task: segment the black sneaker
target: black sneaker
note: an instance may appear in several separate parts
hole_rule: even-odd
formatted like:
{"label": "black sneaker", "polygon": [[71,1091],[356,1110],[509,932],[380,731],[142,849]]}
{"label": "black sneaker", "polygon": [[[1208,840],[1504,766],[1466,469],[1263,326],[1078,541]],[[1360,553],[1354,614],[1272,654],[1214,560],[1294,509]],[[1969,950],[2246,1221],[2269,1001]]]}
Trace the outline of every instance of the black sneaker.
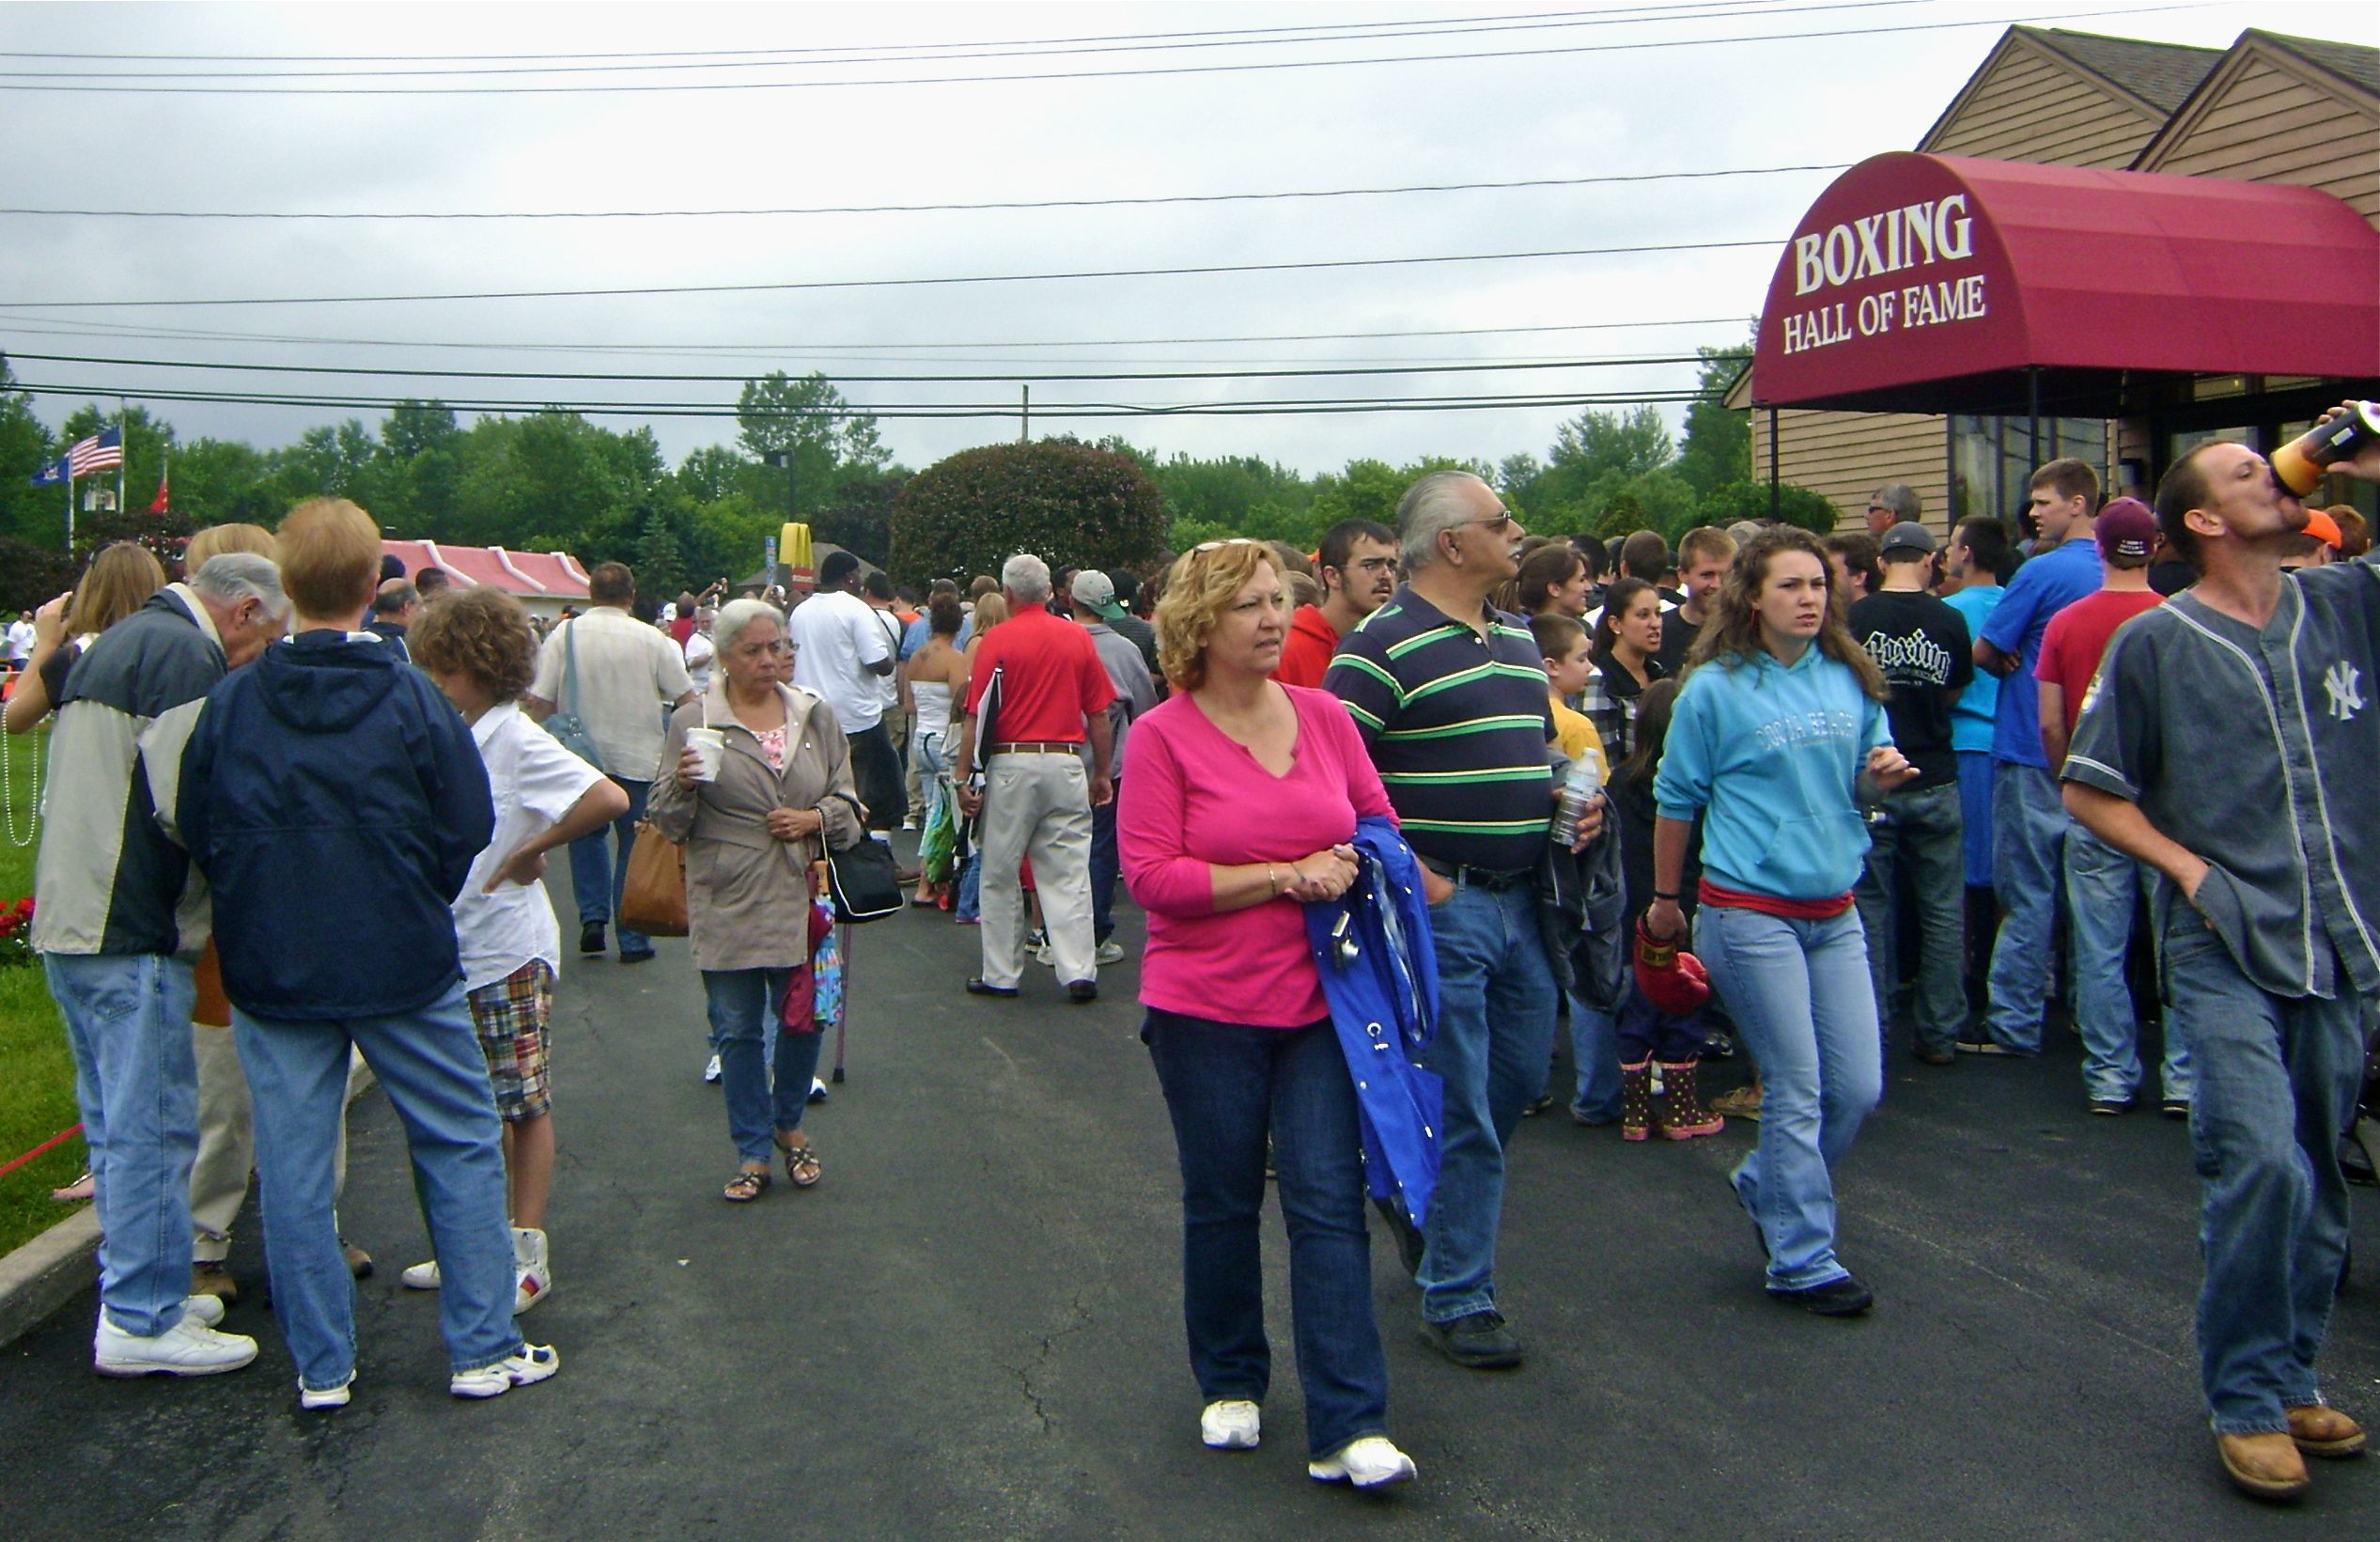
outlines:
{"label": "black sneaker", "polygon": [[1373,1200],[1373,1204],[1386,1224],[1398,1248],[1399,1256],[1408,1279],[1418,1274],[1425,1251],[1425,1241],[1421,1232],[1413,1224],[1401,1200],[1392,1195]]}
{"label": "black sneaker", "polygon": [[1461,1316],[1446,1323],[1422,1322],[1422,1338],[1457,1365],[1477,1369],[1495,1369],[1517,1366],[1523,1360],[1522,1348],[1501,1314],[1491,1309]]}
{"label": "black sneaker", "polygon": [[583,923],[582,929],[579,950],[582,955],[600,956],[606,951],[606,925],[603,921]]}
{"label": "black sneaker", "polygon": [[2189,1099],[2170,1098],[2163,1100],[2160,1106],[2161,1116],[2171,1120],[2186,1121],[2189,1118],[2191,1106]]}
{"label": "black sneaker", "polygon": [[2095,1116],[2116,1117],[2132,1113],[2137,1105],[2134,1098],[2128,1097],[2122,1098],[2093,1098],[2088,1104],[2090,1114]]}
{"label": "black sneaker", "polygon": [[1087,1004],[1097,1000],[1098,993],[1097,983],[1089,979],[1078,979],[1067,982],[1065,989],[1070,1003],[1077,1005]]}
{"label": "black sneaker", "polygon": [[1821,1316],[1853,1316],[1866,1312],[1874,1303],[1873,1292],[1854,1277],[1847,1275],[1821,1285],[1801,1289],[1782,1290],[1770,1287],[1767,1292],[1771,1299],[1782,1304],[1796,1305]]}

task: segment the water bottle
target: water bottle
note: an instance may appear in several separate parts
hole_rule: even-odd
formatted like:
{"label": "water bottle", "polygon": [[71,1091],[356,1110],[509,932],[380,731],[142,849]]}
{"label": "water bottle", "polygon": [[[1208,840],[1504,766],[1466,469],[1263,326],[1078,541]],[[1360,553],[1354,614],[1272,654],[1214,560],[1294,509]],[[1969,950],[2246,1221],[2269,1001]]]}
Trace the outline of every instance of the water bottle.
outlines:
{"label": "water bottle", "polygon": [[2300,498],[2312,494],[2330,465],[2357,456],[2367,445],[2380,440],[2380,404],[2360,401],[2350,411],[2276,450],[2270,459],[2277,477]]}
{"label": "water bottle", "polygon": [[1566,849],[1575,843],[1579,821],[1601,786],[1600,765],[1591,751],[1571,761],[1552,824],[1551,838],[1559,846]]}

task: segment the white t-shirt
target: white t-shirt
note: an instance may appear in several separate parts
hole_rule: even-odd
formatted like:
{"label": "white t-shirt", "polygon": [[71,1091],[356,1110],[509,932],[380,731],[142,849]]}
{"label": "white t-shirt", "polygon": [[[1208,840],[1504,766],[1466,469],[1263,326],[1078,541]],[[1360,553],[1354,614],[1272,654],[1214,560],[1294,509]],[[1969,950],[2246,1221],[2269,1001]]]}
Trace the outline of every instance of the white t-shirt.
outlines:
{"label": "white t-shirt", "polygon": [[[901,634],[905,629],[895,612],[870,605],[869,610],[879,628],[885,631],[896,661]],[[899,701],[898,666],[893,674],[871,678],[878,687],[882,713],[896,712]]]}
{"label": "white t-shirt", "polygon": [[541,959],[559,974],[560,937],[557,919],[543,884],[505,883],[493,894],[481,893],[495,868],[516,849],[556,824],[602,776],[528,718],[515,702],[506,702],[489,710],[471,727],[489,776],[495,815],[494,836],[474,861],[454,910],[466,988],[473,990],[501,980],[531,961]]}
{"label": "white t-shirt", "polygon": [[674,639],[615,607],[599,606],[552,629],[540,652],[533,693],[568,711],[563,682],[572,635],[576,636],[575,687],[577,709],[602,757],[604,771],[619,779],[648,782],[655,779],[664,739],[665,707],[692,691],[684,658]]}
{"label": "white t-shirt", "polygon": [[14,662],[22,662],[27,660],[37,639],[36,630],[31,621],[21,616],[8,624],[6,633],[6,648],[8,660]]}
{"label": "white t-shirt", "polygon": [[698,631],[690,634],[685,645],[685,655],[688,671],[693,689],[698,693],[708,692],[716,652],[715,643],[709,634]]}
{"label": "white t-shirt", "polygon": [[865,666],[894,657],[893,640],[871,606],[854,593],[839,591],[813,595],[794,610],[789,620],[789,636],[796,647],[794,683],[826,699],[846,732],[861,732],[879,724],[885,706],[879,677]]}

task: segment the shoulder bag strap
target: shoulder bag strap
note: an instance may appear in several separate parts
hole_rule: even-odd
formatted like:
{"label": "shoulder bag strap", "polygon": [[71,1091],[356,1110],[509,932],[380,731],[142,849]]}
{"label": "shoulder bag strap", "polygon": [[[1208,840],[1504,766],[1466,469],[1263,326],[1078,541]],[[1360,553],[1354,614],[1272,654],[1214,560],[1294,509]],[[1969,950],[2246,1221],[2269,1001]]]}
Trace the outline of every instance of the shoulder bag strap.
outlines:
{"label": "shoulder bag strap", "polygon": [[563,710],[575,718],[578,714],[575,689],[575,630],[578,618],[574,617],[563,625],[566,646],[566,661],[563,686]]}

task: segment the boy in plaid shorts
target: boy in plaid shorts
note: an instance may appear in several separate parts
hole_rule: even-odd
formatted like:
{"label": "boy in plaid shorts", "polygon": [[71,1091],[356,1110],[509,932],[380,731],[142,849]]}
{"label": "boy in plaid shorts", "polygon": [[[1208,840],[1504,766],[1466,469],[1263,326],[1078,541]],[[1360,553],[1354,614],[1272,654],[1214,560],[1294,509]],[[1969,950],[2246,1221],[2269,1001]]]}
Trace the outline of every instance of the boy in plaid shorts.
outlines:
{"label": "boy in plaid shorts", "polygon": [[[628,809],[628,795],[599,770],[570,753],[522,712],[517,701],[533,681],[538,646],[523,608],[509,595],[485,587],[447,592],[424,609],[408,634],[412,660],[460,710],[486,766],[497,818],[493,837],[476,858],[454,909],[467,998],[504,1129],[504,1151],[517,1269],[516,1314],[537,1304],[554,1286],[544,1221],[556,1148],[549,1092],[548,1026],[560,950],[559,925],[541,881],[546,852],[601,829]],[[437,1289],[440,1270],[435,1259],[405,1269],[402,1284],[415,1289]]]}

